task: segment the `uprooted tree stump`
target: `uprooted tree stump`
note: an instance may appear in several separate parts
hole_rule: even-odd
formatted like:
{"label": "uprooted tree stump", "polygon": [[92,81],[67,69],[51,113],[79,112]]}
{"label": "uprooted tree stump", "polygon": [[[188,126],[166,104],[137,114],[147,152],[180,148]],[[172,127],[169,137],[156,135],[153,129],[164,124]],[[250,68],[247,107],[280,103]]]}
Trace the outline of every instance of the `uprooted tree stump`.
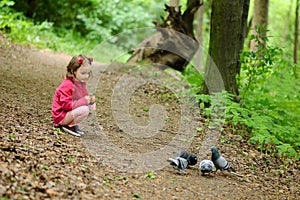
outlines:
{"label": "uprooted tree stump", "polygon": [[197,10],[203,3],[194,0],[189,2],[189,5],[186,11],[182,15],[179,8],[177,12],[174,7],[170,7],[165,4],[165,10],[168,14],[167,18],[163,19],[163,23],[154,22],[157,33],[142,41],[134,51],[131,57],[127,61],[128,64],[136,64],[141,62],[159,66],[161,68],[165,68],[170,67],[174,69],[179,71],[183,71],[186,66],[189,62],[197,50],[199,45],[197,41],[194,36],[192,23],[194,18],[194,15]]}

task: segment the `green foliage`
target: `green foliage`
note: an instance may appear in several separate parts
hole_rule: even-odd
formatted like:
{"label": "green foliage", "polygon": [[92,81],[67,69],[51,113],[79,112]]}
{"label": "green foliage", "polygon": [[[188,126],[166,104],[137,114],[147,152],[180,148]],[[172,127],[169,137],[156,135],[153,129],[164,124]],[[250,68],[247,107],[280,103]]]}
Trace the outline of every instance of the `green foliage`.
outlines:
{"label": "green foliage", "polygon": [[244,99],[247,92],[257,87],[255,84],[261,84],[263,80],[265,80],[268,74],[272,72],[272,67],[276,59],[276,56],[281,52],[281,48],[273,47],[267,45],[268,41],[268,37],[265,34],[269,31],[264,27],[266,26],[260,27],[256,24],[255,28],[256,34],[252,34],[250,37],[250,41],[253,40],[256,45],[257,51],[244,51],[241,55],[241,63],[242,71],[238,80],[239,80],[242,93],[241,98]]}
{"label": "green foliage", "polygon": [[[201,109],[202,109],[204,114],[208,117],[206,122],[211,123],[212,119],[214,119],[215,123],[219,123],[218,124],[214,124],[220,127],[224,124],[233,124],[231,125],[245,124],[245,119],[249,118],[250,112],[247,108],[242,107],[237,103],[232,100],[234,96],[226,91],[222,91],[222,93],[214,94],[213,96],[204,94],[196,95],[196,98],[199,100]],[[205,106],[208,105],[210,106]]]}
{"label": "green foliage", "polygon": [[15,134],[11,133],[8,135],[10,139],[14,139],[16,137]]}
{"label": "green foliage", "polygon": [[[293,68],[286,66],[291,65],[280,52],[281,50],[276,47],[265,46],[263,43],[267,44],[268,38],[263,36],[261,41],[258,36],[251,36],[258,44],[258,48],[257,52],[244,52],[241,57],[242,61],[242,74],[239,79],[243,93],[240,104],[232,101],[232,95],[225,93],[219,94],[218,101],[212,102],[216,96],[202,95],[196,95],[204,114],[208,117],[208,123],[220,123],[212,125],[221,127],[224,124],[229,124],[234,129],[240,125],[246,126],[245,131],[249,132],[249,143],[257,145],[260,150],[271,153],[277,152],[281,155],[285,154],[289,157],[293,157],[297,159],[300,157],[300,127],[299,123],[300,119],[299,115],[300,111],[299,107],[300,103],[300,84],[293,74]],[[226,105],[222,104],[222,96],[226,95]],[[261,35],[265,32],[257,28],[257,30]],[[211,105],[208,107],[205,105]],[[214,119],[219,118],[219,120]]]}
{"label": "green foliage", "polygon": [[195,91],[193,92],[197,93],[198,92],[200,88],[203,83],[203,77],[195,67],[190,64],[188,64],[182,73],[182,74],[188,82],[194,89]]}
{"label": "green foliage", "polygon": [[[300,95],[299,82],[293,74],[293,67],[287,67],[293,65],[288,62],[282,54],[277,55],[278,59],[275,59],[276,54],[280,51],[279,48],[271,48],[267,46],[265,49],[261,46],[257,46],[263,56],[260,58],[261,68],[265,70],[252,72],[252,80],[255,80],[250,91],[246,94],[244,89],[244,99],[242,99],[242,103],[251,110],[251,118],[244,123],[251,129],[251,135],[250,142],[258,145],[261,150],[271,151],[273,146],[281,155],[285,154],[292,157],[299,158],[300,137],[299,114]],[[243,65],[248,65],[248,63],[243,63]],[[248,68],[244,66],[242,69]],[[269,40],[265,39],[266,43]]]}
{"label": "green foliage", "polygon": [[41,47],[51,47],[55,48],[57,40],[59,40],[57,36],[53,32],[52,26],[53,24],[46,21],[39,24],[34,24],[32,20],[27,19],[22,13],[18,12],[13,12],[15,11],[10,7],[14,5],[14,1],[1,1],[2,8],[0,11],[0,19],[1,17],[0,26],[0,30],[7,34],[11,38],[16,41],[22,44],[34,44]]}
{"label": "green foliage", "polygon": [[[300,129],[298,123],[297,123],[300,119],[297,117],[291,120],[288,116],[294,115],[293,111],[288,112],[281,109],[272,104],[268,100],[262,101],[259,96],[254,96],[255,102],[249,102],[243,106],[240,104],[232,101],[232,95],[224,91],[224,92],[217,97],[222,101],[215,101],[213,104],[213,97],[209,95],[196,95],[202,105],[203,114],[207,117],[207,125],[221,128],[224,124],[230,125],[232,129],[245,136],[250,137],[249,142],[254,145],[257,145],[260,150],[266,152],[273,153],[277,151],[280,155],[286,154],[289,157],[299,158],[300,154]],[[250,135],[246,135],[237,127],[244,125],[247,129],[243,130],[250,133]],[[226,104],[222,103],[225,94]],[[258,104],[259,100],[262,104]],[[209,104],[209,107],[204,106]]]}
{"label": "green foliage", "polygon": [[[226,93],[226,109],[225,124],[230,124],[233,129],[238,126],[242,125],[247,127],[246,131],[250,133],[249,143],[257,145],[260,150],[272,153],[277,152],[281,155],[285,154],[289,157],[300,158],[300,132],[299,119],[300,89],[298,81],[293,74],[293,67],[287,67],[292,65],[284,56],[281,49],[277,47],[272,47],[268,45],[268,37],[263,35],[268,31],[263,28],[256,27],[256,31],[258,35],[253,35],[249,38],[257,43],[257,52],[245,52],[241,53],[241,75],[237,78],[240,84],[241,98],[241,103],[239,104],[231,101],[231,96]],[[205,114],[211,117],[212,110],[211,106],[206,109],[204,105],[211,103],[211,99],[206,94],[199,97],[201,103],[200,105],[204,110]]]}
{"label": "green foliage", "polygon": [[[27,0],[20,0],[15,3],[14,8],[18,11],[22,12],[27,17],[39,24],[45,21],[51,22],[57,33],[60,33],[61,29],[67,29],[78,33],[87,40],[96,41],[99,43],[108,38],[117,34],[122,33],[122,37],[118,38],[121,41],[116,41],[120,45],[128,48],[138,39],[142,39],[136,34],[132,34],[132,30],[138,28],[153,27],[152,21],[158,18],[164,9],[155,9],[158,5],[163,8],[161,1],[150,1],[144,0],[142,4],[140,1],[134,1],[124,0],[126,1],[88,0],[84,1],[78,0],[53,1],[49,0],[35,0],[35,4],[31,5]],[[126,40],[126,43],[121,42]]]}
{"label": "green foliage", "polygon": [[[127,49],[133,49],[145,36],[143,31],[139,34],[133,33],[134,29],[149,27],[153,27],[152,21],[159,18],[163,13],[163,2],[157,0],[153,1],[148,0],[138,1],[120,1],[90,0],[85,1],[77,0],[56,1],[44,0],[35,0],[34,6],[25,0],[12,1],[8,0],[1,0],[0,21],[0,31],[4,33],[15,42],[22,44],[32,44],[38,47],[45,48],[49,48],[55,51],[59,51],[70,54],[77,54],[80,52],[92,56],[97,60],[103,62],[111,62],[113,58],[117,58],[120,62],[128,60],[128,51],[124,52],[124,47]],[[108,39],[120,33],[123,33],[112,39]],[[106,41],[107,49],[102,41]]]}
{"label": "green foliage", "polygon": [[[277,72],[281,72],[280,79],[278,79],[276,73],[272,74],[267,78],[265,86],[262,88],[258,88],[246,96],[246,104],[251,105],[252,115],[249,121],[248,120],[246,125],[251,128],[251,137],[250,141],[259,145],[262,150],[267,149],[273,145],[275,145],[275,149],[281,154],[287,154],[288,156],[299,157],[300,137],[300,129],[299,122],[300,118],[298,114],[300,101],[299,94],[299,84],[290,72],[291,68],[288,70],[286,69],[282,71],[277,68]],[[294,99],[288,98],[290,95]],[[266,146],[263,144],[270,144]]]}
{"label": "green foliage", "polygon": [[143,108],[144,113],[145,112],[149,112],[150,109],[148,108]]}
{"label": "green foliage", "polygon": [[44,165],[41,165],[41,168],[45,170],[48,170],[48,167]]}
{"label": "green foliage", "polygon": [[154,173],[152,172],[150,172],[146,174],[143,176],[146,178],[154,179],[155,177]]}

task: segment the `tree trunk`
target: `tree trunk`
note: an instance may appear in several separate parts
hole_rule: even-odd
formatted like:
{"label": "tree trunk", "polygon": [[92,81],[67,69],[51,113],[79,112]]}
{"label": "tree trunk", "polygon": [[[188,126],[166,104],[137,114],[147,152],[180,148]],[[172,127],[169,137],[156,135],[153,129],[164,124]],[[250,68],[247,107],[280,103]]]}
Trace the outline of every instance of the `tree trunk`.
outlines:
{"label": "tree trunk", "polygon": [[246,34],[249,5],[250,0],[212,0],[211,26],[210,37],[209,54],[211,57],[206,64],[205,77],[205,83],[202,88],[202,93],[207,93],[220,92],[225,90],[235,95],[238,102],[238,86],[236,80],[236,75],[240,73],[240,54],[243,49],[244,38]]}
{"label": "tree trunk", "polygon": [[187,8],[185,12],[183,13],[182,17],[186,27],[187,31],[191,37],[196,38],[194,37],[193,26],[194,18],[197,11],[200,6],[203,5],[203,2],[198,0],[188,0],[187,3]]}
{"label": "tree trunk", "polygon": [[196,29],[196,37],[200,48],[198,50],[195,56],[195,65],[197,69],[200,69],[203,65],[203,31],[203,22],[205,10],[204,9],[205,4],[198,9],[197,15],[198,17],[197,22],[198,20],[198,23]]}
{"label": "tree trunk", "polygon": [[158,65],[163,68],[170,67],[179,71],[183,71],[187,64],[188,64],[198,48],[198,44],[194,37],[193,28],[193,21],[194,15],[198,9],[203,3],[198,0],[189,0],[187,8],[185,12],[181,15],[180,6],[178,11],[173,7],[165,5],[165,11],[168,12],[168,16],[165,20],[164,18],[162,23],[154,22],[156,29],[158,33],[146,39],[136,48],[131,56],[127,61],[127,63],[132,64],[140,63],[140,62]]}
{"label": "tree trunk", "polygon": [[294,60],[294,64],[297,64],[298,62],[298,46],[299,42],[298,38],[299,32],[299,4],[300,0],[296,0],[296,9],[295,20],[295,24],[294,41],[294,57],[293,55]]}
{"label": "tree trunk", "polygon": [[289,34],[291,30],[290,29],[291,16],[292,12],[293,4],[294,0],[290,0],[290,3],[289,8],[287,12],[286,17],[284,17],[285,23],[284,21],[284,26],[283,30],[286,30],[284,31],[283,32],[283,36],[281,38],[281,46],[285,46],[286,45],[285,42],[287,41],[288,37]]}
{"label": "tree trunk", "polygon": [[298,77],[297,67],[298,61],[298,51],[299,37],[298,39],[299,31],[299,8],[300,0],[296,0],[296,4],[295,19],[295,24],[294,41],[294,50],[293,54],[294,68],[293,67],[294,75],[297,79]]}
{"label": "tree trunk", "polygon": [[[252,28],[253,28],[257,25],[260,27],[265,26],[265,29],[267,29],[268,21],[268,8],[269,0],[255,0],[254,9],[254,13],[252,21]],[[256,52],[257,50],[257,44],[253,39],[250,43],[250,51]],[[252,34],[254,35],[258,35],[256,31],[254,30],[252,30]],[[262,34],[263,38],[267,36],[266,32]]]}
{"label": "tree trunk", "polygon": [[241,69],[241,63],[239,58],[240,58],[240,53],[242,53],[244,45],[244,42],[248,35],[249,27],[248,23],[247,22],[249,10],[250,4],[250,0],[244,0],[243,3],[242,9],[241,28],[241,32],[239,40],[239,45],[240,45],[238,49],[239,53],[238,56],[239,56],[238,60],[237,61],[237,69],[235,77],[238,73],[239,76]]}

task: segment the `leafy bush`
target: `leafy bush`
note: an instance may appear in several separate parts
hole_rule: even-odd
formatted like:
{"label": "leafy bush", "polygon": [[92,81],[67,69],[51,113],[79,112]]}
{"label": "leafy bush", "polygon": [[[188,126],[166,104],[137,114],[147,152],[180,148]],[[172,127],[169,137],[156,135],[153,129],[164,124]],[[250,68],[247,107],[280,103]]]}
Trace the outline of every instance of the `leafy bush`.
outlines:
{"label": "leafy bush", "polygon": [[[289,157],[293,157],[299,160],[300,154],[299,146],[300,148],[300,129],[296,125],[300,118],[288,120],[289,114],[293,114],[293,110],[289,113],[285,110],[285,117],[281,116],[282,110],[277,107],[273,107],[275,105],[270,105],[271,107],[268,107],[269,104],[257,105],[257,101],[249,103],[244,106],[231,100],[233,99],[232,95],[224,91],[223,94],[219,94],[219,96],[225,96],[214,103],[212,103],[212,96],[208,95],[196,95],[201,103],[200,106],[203,110],[203,114],[207,117],[207,122],[209,126],[222,127],[222,125],[227,124],[231,126],[231,128],[249,139],[250,144],[257,145],[261,151],[272,153],[278,151],[280,155],[285,154]],[[248,129],[244,129],[241,133],[240,125],[245,125]],[[210,104],[209,108],[204,106],[205,103]],[[226,104],[221,102],[224,97]],[[258,96],[256,96],[256,100],[260,101]],[[249,132],[250,133],[245,135],[245,132]],[[261,109],[263,105],[264,109]],[[215,119],[217,116],[218,120]],[[264,102],[268,103],[268,101]]]}
{"label": "leafy bush", "polygon": [[[241,104],[232,101],[232,95],[225,92],[219,94],[219,97],[223,96],[223,100],[225,104],[220,101],[212,102],[213,96],[205,95],[196,95],[205,114],[208,118],[210,124],[215,117],[220,117],[219,124],[229,124],[232,128],[240,131],[239,124],[248,127],[243,132],[249,132],[249,135],[245,135],[249,138],[249,143],[256,145],[262,151],[273,153],[277,152],[281,155],[285,154],[289,157],[300,158],[300,127],[299,123],[300,119],[300,86],[299,82],[294,74],[293,68],[291,63],[289,63],[281,53],[281,49],[276,47],[264,46],[263,43],[267,43],[268,38],[263,36],[261,41],[257,36],[251,36],[258,44],[258,50],[255,52],[245,52],[241,55],[242,65],[242,72],[239,78],[242,94]],[[216,112],[216,107],[224,112],[223,116],[213,116]],[[260,35],[265,32],[257,27],[257,31]],[[204,105],[210,105],[208,108]]]}
{"label": "leafy bush", "polygon": [[[87,40],[96,41],[99,43],[110,37],[120,33],[127,33],[122,36],[126,38],[120,38],[120,45],[128,48],[132,42],[138,39],[136,34],[132,34],[132,29],[149,27],[153,27],[152,21],[159,17],[157,10],[149,9],[154,6],[161,5],[161,8],[163,8],[161,1],[150,1],[145,0],[142,2],[124,0],[126,1],[86,0],[87,1],[76,0],[54,1],[46,0],[35,0],[35,5],[30,5],[30,2],[23,0],[18,0],[14,6],[15,10],[22,12],[27,17],[31,19],[36,23],[41,23],[45,21],[51,22],[56,31],[60,31],[62,28],[71,30],[78,33]],[[126,43],[122,43],[125,39]]]}
{"label": "leafy bush", "polygon": [[53,32],[52,25],[54,24],[45,21],[39,24],[34,24],[32,20],[27,19],[21,12],[16,12],[10,8],[14,5],[14,1],[4,0],[1,3],[2,8],[0,11],[0,18],[2,19],[0,22],[0,29],[15,41],[26,44],[30,43],[31,44],[35,44],[36,46],[47,47],[51,47],[54,49],[56,48],[57,40],[59,40],[57,36]]}
{"label": "leafy bush", "polygon": [[[66,53],[73,54],[80,52],[90,55],[104,62],[111,61],[111,54],[120,52],[121,48],[130,49],[134,48],[146,35],[142,32],[139,34],[133,31],[138,28],[153,27],[152,20],[158,19],[160,15],[164,15],[163,8],[163,2],[158,0],[152,1],[148,0],[138,1],[130,1],[126,0],[122,1],[89,0],[85,1],[77,0],[55,1],[45,0],[35,0],[32,6],[31,1],[21,0],[16,1],[8,0],[2,0],[0,14],[1,19],[0,24],[0,30],[14,40],[20,43],[26,44],[30,43],[43,48],[49,48],[55,51],[62,51]],[[96,48],[104,41],[109,45],[111,51]],[[122,32],[122,34],[110,40],[114,36]]]}
{"label": "leafy bush", "polygon": [[241,55],[241,64],[242,70],[239,78],[238,76],[237,78],[240,83],[241,91],[242,94],[240,98],[244,99],[247,92],[258,86],[254,84],[262,84],[262,80],[263,82],[271,72],[272,74],[272,69],[273,65],[276,60],[276,56],[282,51],[280,48],[274,47],[268,45],[268,37],[263,35],[269,31],[265,29],[265,26],[261,27],[255,26],[256,35],[251,34],[250,39],[255,42],[258,51],[244,51]]}

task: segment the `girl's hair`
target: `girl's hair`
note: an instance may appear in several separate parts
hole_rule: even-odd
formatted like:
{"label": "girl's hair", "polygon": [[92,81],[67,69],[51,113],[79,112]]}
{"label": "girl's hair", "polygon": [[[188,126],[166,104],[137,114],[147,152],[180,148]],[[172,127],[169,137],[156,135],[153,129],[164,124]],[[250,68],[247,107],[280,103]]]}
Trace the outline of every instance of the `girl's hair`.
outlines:
{"label": "girl's hair", "polygon": [[[66,77],[71,78],[76,78],[75,73],[78,69],[79,68],[80,68],[82,64],[86,62],[91,65],[93,61],[93,58],[85,56],[86,55],[80,54],[75,56],[70,60],[70,61],[67,66],[67,70]],[[90,75],[91,77],[91,74]]]}

